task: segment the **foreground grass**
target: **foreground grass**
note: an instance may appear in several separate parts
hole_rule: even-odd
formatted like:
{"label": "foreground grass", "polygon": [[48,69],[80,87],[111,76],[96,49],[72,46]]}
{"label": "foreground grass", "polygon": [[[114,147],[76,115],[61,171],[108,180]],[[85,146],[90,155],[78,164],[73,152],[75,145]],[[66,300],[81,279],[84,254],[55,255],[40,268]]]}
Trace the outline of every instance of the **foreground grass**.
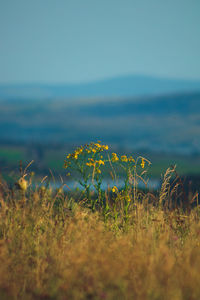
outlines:
{"label": "foreground grass", "polygon": [[130,204],[128,219],[123,217],[123,210],[118,209],[118,214],[116,219],[116,211],[112,215],[112,209],[117,209],[113,204],[112,199],[108,200],[110,209],[105,218],[105,213],[98,209],[92,212],[83,196],[79,201],[74,201],[71,195],[65,195],[61,189],[54,193],[49,189],[42,188],[34,190],[29,189],[25,194],[22,190],[10,189],[5,184],[1,183],[0,196],[1,205],[0,214],[0,299],[133,299],[164,299],[168,300],[200,299],[200,211],[198,206],[188,207],[184,211],[179,208],[169,208],[158,202],[164,195],[154,199],[154,205],[144,194],[141,200]]}

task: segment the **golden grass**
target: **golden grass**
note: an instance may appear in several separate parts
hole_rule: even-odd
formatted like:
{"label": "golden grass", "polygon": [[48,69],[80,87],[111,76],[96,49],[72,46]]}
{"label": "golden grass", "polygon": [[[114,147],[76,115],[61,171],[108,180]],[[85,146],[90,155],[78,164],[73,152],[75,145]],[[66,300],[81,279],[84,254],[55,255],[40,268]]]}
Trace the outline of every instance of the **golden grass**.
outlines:
{"label": "golden grass", "polygon": [[21,190],[9,189],[6,185],[1,184],[0,199],[1,203],[0,216],[0,299],[63,299],[138,299],[191,300],[200,299],[200,210],[198,206],[185,212],[178,209],[169,209],[162,203],[169,193],[167,193],[167,183],[162,185],[157,201],[158,205],[146,202],[147,195],[143,195],[142,201],[133,203],[129,210],[129,218],[124,221],[123,213],[117,218],[111,216],[105,219],[101,211],[93,212],[85,206],[83,202],[77,203],[61,191],[53,194],[50,190],[38,189],[25,193]]}

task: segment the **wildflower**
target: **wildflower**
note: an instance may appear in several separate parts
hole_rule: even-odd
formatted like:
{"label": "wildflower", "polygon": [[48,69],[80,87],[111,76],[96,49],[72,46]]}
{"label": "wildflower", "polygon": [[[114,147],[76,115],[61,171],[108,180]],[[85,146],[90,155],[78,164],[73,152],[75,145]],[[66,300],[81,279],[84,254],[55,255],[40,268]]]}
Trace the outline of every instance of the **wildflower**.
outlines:
{"label": "wildflower", "polygon": [[92,167],[90,166],[95,166],[94,160],[92,159],[90,159],[90,162],[88,162],[87,161],[86,166]]}
{"label": "wildflower", "polygon": [[101,170],[100,169],[96,169],[97,173],[101,174]]}
{"label": "wildflower", "polygon": [[97,144],[94,145],[98,148],[101,148],[102,146],[101,145],[97,143]]}
{"label": "wildflower", "polygon": [[97,161],[99,165],[104,165],[104,161],[102,160],[98,160],[100,161]]}
{"label": "wildflower", "polygon": [[83,150],[81,147],[79,150],[79,154],[80,154],[84,151]]}
{"label": "wildflower", "polygon": [[122,156],[121,157],[121,161],[126,162],[128,161],[127,157],[128,156],[124,155]]}
{"label": "wildflower", "polygon": [[130,162],[135,162],[134,158],[131,156],[128,158],[129,163]]}
{"label": "wildflower", "polygon": [[112,161],[115,162],[119,160],[119,159],[116,153],[112,153]]}
{"label": "wildflower", "polygon": [[77,149],[74,154],[76,156],[80,155],[82,151],[79,149]]}
{"label": "wildflower", "polygon": [[143,169],[145,165],[145,161],[142,157],[141,166]]}
{"label": "wildflower", "polygon": [[118,192],[118,188],[115,186],[113,186],[112,191],[113,193],[117,193]]}

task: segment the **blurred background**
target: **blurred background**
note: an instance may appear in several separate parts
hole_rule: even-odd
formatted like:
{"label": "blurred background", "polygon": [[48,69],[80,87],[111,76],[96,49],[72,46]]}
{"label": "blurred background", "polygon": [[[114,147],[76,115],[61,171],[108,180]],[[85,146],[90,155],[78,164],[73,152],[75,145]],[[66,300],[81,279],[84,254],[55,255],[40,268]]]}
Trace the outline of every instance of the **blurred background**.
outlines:
{"label": "blurred background", "polygon": [[200,172],[200,5],[199,0],[170,0],[166,1],[154,0],[103,0],[99,1],[89,0],[17,0],[0,0],[0,173],[7,179],[18,169],[21,161],[25,165],[34,160],[31,168],[42,176],[48,174],[50,169],[57,174],[64,174],[63,163],[66,154],[81,144],[99,140],[109,145],[113,151],[131,153],[134,157],[140,154],[152,161],[149,175],[156,179],[171,165],[176,164],[178,173],[199,184]]}

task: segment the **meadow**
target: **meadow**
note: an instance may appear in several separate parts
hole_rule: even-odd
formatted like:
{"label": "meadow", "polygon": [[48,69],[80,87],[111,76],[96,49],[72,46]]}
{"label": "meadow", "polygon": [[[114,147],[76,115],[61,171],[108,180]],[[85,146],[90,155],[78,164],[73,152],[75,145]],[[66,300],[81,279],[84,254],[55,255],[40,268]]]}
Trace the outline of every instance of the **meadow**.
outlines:
{"label": "meadow", "polygon": [[[1,177],[0,186],[0,299],[64,299],[114,299],[193,300],[200,299],[200,217],[199,196],[198,192],[185,191],[183,184],[174,167],[169,167],[163,175],[160,189],[153,192],[146,189],[139,189],[138,184],[142,180],[146,185],[148,178],[148,171],[152,163],[143,156],[134,157],[114,152],[109,153],[108,146],[97,142],[79,147],[66,155],[64,166],[67,175],[77,179],[82,186],[83,190],[64,190],[65,182],[57,189],[53,189],[48,183],[45,176],[37,186],[33,185],[34,173],[29,171],[30,165],[20,169],[20,174],[17,179],[15,185],[9,184]],[[113,179],[113,186],[108,186],[105,191],[101,188],[104,171],[109,165],[110,175]],[[119,189],[115,182],[119,172],[123,176],[124,186]]]}

